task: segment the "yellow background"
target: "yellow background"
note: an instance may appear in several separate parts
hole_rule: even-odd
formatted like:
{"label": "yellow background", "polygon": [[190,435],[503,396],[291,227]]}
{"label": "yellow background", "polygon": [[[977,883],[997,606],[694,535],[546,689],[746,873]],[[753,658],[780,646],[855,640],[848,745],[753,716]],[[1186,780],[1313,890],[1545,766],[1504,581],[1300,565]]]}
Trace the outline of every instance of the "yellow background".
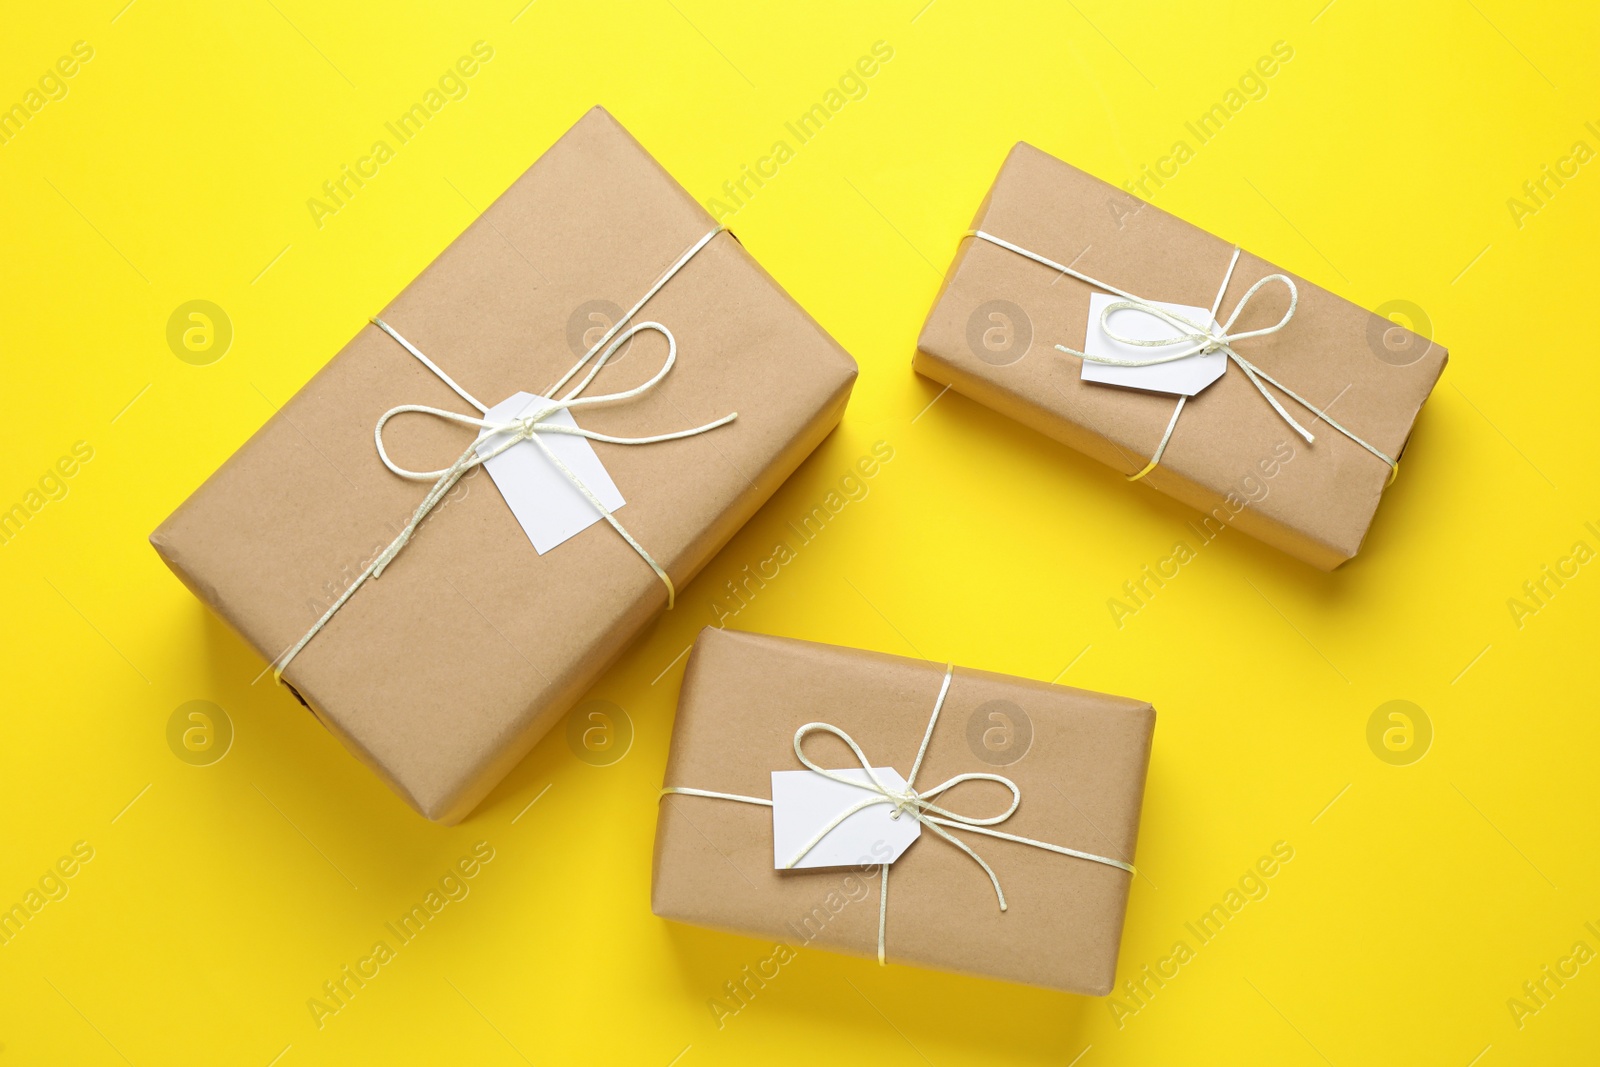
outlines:
{"label": "yellow background", "polygon": [[[1593,344],[1600,164],[1590,163],[1519,227],[1505,202],[1581,139],[1599,149],[1598,11],[1504,0],[1130,6],[1108,3],[729,3],[718,0],[352,5],[263,0],[212,6],[108,0],[8,6],[0,16],[0,107],[19,100],[80,39],[95,55],[0,153],[0,507],[19,502],[78,440],[95,454],[0,552],[5,613],[0,906],[17,902],[80,840],[95,854],[0,953],[0,1063],[802,1063],[846,1055],[868,1063],[1577,1064],[1600,1056],[1600,963],[1589,963],[1519,1027],[1506,1002],[1600,928],[1595,693],[1600,564],[1590,563],[1518,627],[1507,602],[1581,540],[1600,550]],[[594,767],[554,733],[458,828],[424,823],[357,764],[167,572],[144,540],[154,526],[583,112],[602,102],[701,200],[755,161],[878,40],[895,51],[867,87],[730,220],[745,245],[862,364],[845,422],[591,695],[623,708],[635,735],[622,760]],[[771,944],[665,924],[648,909],[650,843],[684,651],[728,579],[755,562],[880,439],[895,459],[730,625],[941,660],[1148,698],[1160,711],[1119,980],[1155,962],[1279,840],[1295,859],[1120,1028],[1107,1002],[803,951],[720,1028],[707,1003]],[[1327,576],[1227,532],[1119,630],[1105,602],[1185,536],[1187,511],[955,395],[910,372],[913,342],[956,244],[1009,146],[1022,138],[1119,184],[1157,159],[1278,40],[1295,55],[1153,201],[1370,307],[1412,301],[1453,357],[1359,559]],[[470,889],[319,1030],[306,1004],[480,840],[496,852]],[[356,197],[318,229],[305,204],[479,39],[495,57]],[[180,362],[166,342],[167,317],[194,298],[216,302],[233,323],[232,349],[208,366]],[[1368,747],[1368,717],[1395,698],[1422,708],[1435,736],[1422,760],[1395,767]],[[165,732],[176,707],[213,701],[233,725],[232,749],[207,767],[179,761]]]}

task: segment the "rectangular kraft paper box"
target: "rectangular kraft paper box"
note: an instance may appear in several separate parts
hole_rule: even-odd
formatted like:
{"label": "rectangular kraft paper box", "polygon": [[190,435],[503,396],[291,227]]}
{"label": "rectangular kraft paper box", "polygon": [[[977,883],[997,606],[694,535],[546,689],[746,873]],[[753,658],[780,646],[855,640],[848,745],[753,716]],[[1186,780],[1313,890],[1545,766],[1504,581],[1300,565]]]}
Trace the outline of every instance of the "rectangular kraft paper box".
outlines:
{"label": "rectangular kraft paper box", "polygon": [[[796,728],[813,720],[832,724],[852,736],[874,766],[910,773],[946,671],[942,664],[847,648],[708,628],[700,634],[686,669],[664,784],[770,799],[772,771],[802,769],[792,746]],[[925,829],[890,868],[885,945],[887,960],[1085,994],[1104,995],[1112,989],[1131,876],[1122,869],[955,829],[950,830],[992,865],[1009,904],[1002,913],[989,878],[971,858]],[[1021,807],[995,830],[1133,863],[1156,711],[1146,702],[957,667],[915,786],[925,790],[965,772],[1005,775],[1021,789]],[[853,867],[776,871],[771,808],[713,798],[668,793],[661,800],[653,869],[652,908],[661,917],[747,935],[876,958],[880,894],[879,875]],[[1011,795],[996,782],[961,783],[936,802],[965,815],[983,818],[1004,811]],[[807,756],[828,770],[861,766],[843,741],[819,732],[805,740]]]}
{"label": "rectangular kraft paper box", "polygon": [[[331,731],[423,815],[450,823],[465,816],[661,611],[667,601],[665,585],[613,529],[599,522],[543,556],[537,554],[488,475],[480,469],[456,488],[379,578],[364,585],[290,664],[284,678]],[[838,423],[857,374],[855,363],[726,232],[718,234],[635,317],[664,323],[677,337],[677,363],[657,388],[631,401],[580,410],[581,427],[617,436],[644,436],[689,428],[737,411],[737,421],[697,437],[641,446],[593,445],[626,500],[616,517],[670,574],[680,591]],[[585,308],[629,309],[715,222],[608,113],[597,107],[583,117],[380,314],[485,405],[550,387],[594,341]],[[269,661],[283,654],[401,529],[432,484],[405,480],[382,467],[372,440],[376,419],[394,405],[422,404],[475,415],[449,387],[370,323],[153,533],[152,544],[182,581]],[[423,415],[401,415],[385,427],[385,445],[400,466],[430,471],[451,464],[477,431]],[[667,348],[659,334],[645,331],[603,369],[587,393],[610,393],[638,385],[661,368]]]}
{"label": "rectangular kraft paper box", "polygon": [[[919,339],[914,369],[1129,476],[1146,467],[1171,417],[1177,397],[1080,381],[1081,359],[1055,350],[1055,346],[1084,347],[1092,286],[991,243],[965,238]],[[1264,542],[1329,571],[1357,554],[1392,471],[1386,464],[1280,393],[1274,395],[1316,439],[1309,445],[1287,425],[1232,362],[1222,378],[1186,403],[1160,465],[1142,480],[1156,489]],[[1008,157],[972,226],[1144,298],[1211,308],[1227,271],[1233,245],[1023,142]],[[1288,273],[1300,292],[1292,322],[1276,334],[1239,341],[1239,353],[1328,413],[1352,432],[1398,461],[1418,413],[1447,362],[1446,349],[1252,254],[1243,250],[1218,311],[1223,323],[1247,289],[1266,274]],[[1234,332],[1271,326],[1288,307],[1288,289],[1273,283],[1255,294]]]}

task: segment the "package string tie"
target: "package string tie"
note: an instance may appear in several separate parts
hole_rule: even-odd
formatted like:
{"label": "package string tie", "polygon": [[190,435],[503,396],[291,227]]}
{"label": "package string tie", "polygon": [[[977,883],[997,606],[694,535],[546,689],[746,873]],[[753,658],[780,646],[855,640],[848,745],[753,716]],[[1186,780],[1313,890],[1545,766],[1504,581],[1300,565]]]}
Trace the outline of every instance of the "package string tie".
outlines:
{"label": "package string tie", "polygon": [[[1235,342],[1277,333],[1289,324],[1298,306],[1298,290],[1291,278],[1281,273],[1267,275],[1255,282],[1242,296],[1225,323],[1217,327],[1217,315],[1242,251],[1236,245],[1212,306],[1210,319],[1204,325],[1013,243],[977,229],[966,234],[1012,252],[1121,298],[1107,305],[1101,312],[1100,326],[1109,338],[1126,345],[1148,348],[1180,346],[1177,351],[1163,353],[1147,359],[1124,359],[1110,356],[1094,355],[1058,344],[1055,349],[1084,360],[1110,366],[1143,367],[1171,362],[1197,354],[1224,353],[1277,413],[1308,445],[1315,441],[1313,434],[1297,421],[1267,388],[1269,383],[1338,432],[1390,466],[1389,485],[1398,474],[1398,462],[1339,423],[1332,416],[1267,373],[1232,347]],[[1282,318],[1273,326],[1233,333],[1233,327],[1252,298],[1269,283],[1282,283],[1289,291],[1290,303]],[[1161,321],[1177,331],[1177,336],[1158,339],[1138,339],[1118,333],[1111,325],[1111,317],[1118,311],[1139,313]],[[1158,466],[1189,397],[1180,395],[1168,424],[1148,464],[1128,479],[1141,480]]]}
{"label": "package string tie", "polygon": [[[516,419],[493,423],[484,418],[489,409],[388,323],[375,316],[372,321],[479,413],[476,417],[425,405],[400,405],[385,412],[376,423],[373,441],[382,464],[401,478],[434,483],[399,534],[345,590],[299,640],[274,663],[274,678],[279,681],[290,663],[368,580],[376,580],[409,542],[422,523],[467,472],[523,442],[530,441],[646,563],[666,586],[669,610],[674,606],[676,589],[669,575],[583,481],[542,440],[542,434],[559,433],[617,445],[643,445],[686,438],[711,431],[736,420],[736,412],[694,428],[643,437],[619,437],[547,420],[555,413],[627,401],[649,392],[671,372],[677,356],[676,338],[666,326],[653,321],[627,325],[649,300],[724,228],[719,227],[703,236],[674,262],[627,313],[621,316],[587,352],[542,395],[553,397],[592,360],[589,370],[563,397],[552,399]],[[449,467],[433,471],[412,471],[394,463],[383,442],[383,429],[390,419],[403,413],[421,413],[488,432],[467,447]],[[668,348],[664,364],[650,379],[628,390],[590,396],[581,395],[619,348],[643,331],[655,331],[665,338]],[[479,453],[479,440],[494,441],[492,449]]]}
{"label": "package string tie", "polygon": [[[1005,776],[984,772],[961,773],[930,789],[919,792],[913,785],[925,757],[952,681],[953,667],[948,666],[917,756],[903,790],[892,788],[879,779],[865,753],[847,733],[832,724],[810,722],[797,728],[792,742],[796,756],[804,766],[820,776],[863,790],[869,794],[832,818],[782,866],[791,870],[832,832],[856,813],[876,805],[892,806],[891,819],[907,815],[972,858],[990,879],[1002,913],[1008,906],[996,872],[973,849],[948,831],[956,829],[1022,844],[1135,873],[1135,867],[1123,861],[990,829],[1010,818],[1019,808],[1022,796],[1016,783]],[[1010,791],[1013,800],[1001,814],[984,818],[962,815],[932,802],[934,798],[960,784],[971,780],[995,781]],[[857,780],[820,767],[805,754],[801,744],[807,736],[817,732],[831,733],[846,743],[867,773],[868,781]],[[726,800],[771,807],[770,799],[685,787],[665,787],[660,794],[676,794]],[[880,965],[885,963],[885,948],[889,863],[882,863],[877,955]]]}

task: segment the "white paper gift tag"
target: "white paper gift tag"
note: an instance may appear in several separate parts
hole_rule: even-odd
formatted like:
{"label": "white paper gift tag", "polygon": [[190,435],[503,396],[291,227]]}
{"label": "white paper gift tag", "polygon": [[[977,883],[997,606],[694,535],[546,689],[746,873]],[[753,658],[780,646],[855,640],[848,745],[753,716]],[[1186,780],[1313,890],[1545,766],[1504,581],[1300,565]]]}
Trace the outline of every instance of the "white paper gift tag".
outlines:
{"label": "white paper gift tag", "polygon": [[[809,770],[772,771],[774,866],[780,870],[826,825],[851,806],[879,794],[824,777]],[[843,821],[794,865],[796,869],[887,863],[897,859],[920,835],[921,824],[908,814],[892,819],[893,804],[881,803],[864,808]],[[906,781],[892,768],[874,768],[879,780],[889,789],[904,790]],[[832,772],[857,781],[870,782],[867,772],[860,767]]]}
{"label": "white paper gift tag", "polygon": [[[1227,356],[1220,351],[1143,367],[1123,367],[1083,360],[1081,380],[1192,397],[1221,377],[1227,369]],[[1082,350],[1090,355],[1139,360],[1154,358],[1177,348],[1145,347],[1124,344],[1109,337],[1102,328],[1101,320],[1105,307],[1124,298],[1108,293],[1091,293],[1087,335]],[[1121,308],[1111,313],[1112,327],[1123,336],[1144,340],[1161,340],[1183,336],[1178,329],[1151,314]],[[1209,309],[1160,301],[1150,301],[1153,305],[1202,325],[1215,325]]]}
{"label": "white paper gift tag", "polygon": [[[483,463],[501,494],[540,556],[602,519],[601,515],[534,442],[524,440]],[[614,511],[624,505],[625,501],[587,438],[564,433],[545,433],[540,438],[606,507]],[[549,401],[532,393],[519,392],[487,411],[485,422],[506,423]],[[503,443],[503,437],[482,431],[475,446],[481,456]],[[569,410],[562,409],[545,418],[544,422],[577,427]]]}

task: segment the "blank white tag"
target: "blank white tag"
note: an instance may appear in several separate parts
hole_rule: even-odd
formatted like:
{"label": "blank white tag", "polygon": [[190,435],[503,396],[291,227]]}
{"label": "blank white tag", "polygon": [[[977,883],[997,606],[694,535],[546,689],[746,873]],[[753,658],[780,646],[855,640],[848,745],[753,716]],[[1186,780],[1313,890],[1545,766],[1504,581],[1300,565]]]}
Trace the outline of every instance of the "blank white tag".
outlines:
{"label": "blank white tag", "polygon": [[[483,464],[540,556],[602,519],[601,515],[533,441],[523,440]],[[626,503],[586,437],[548,432],[540,438],[606,507],[614,511]],[[549,401],[533,394],[520,392],[491,408],[484,417],[489,422],[504,424]],[[475,447],[480,455],[488,453],[505,440],[483,430]],[[543,421],[577,427],[570,412],[563,408]]]}
{"label": "blank white tag", "polygon": [[[1122,367],[1083,360],[1081,380],[1192,397],[1221,377],[1227,369],[1228,357],[1220,351],[1143,367]],[[1091,355],[1138,360],[1154,358],[1176,348],[1128,346],[1107,336],[1101,326],[1101,316],[1107,306],[1124,298],[1112,294],[1096,292],[1091,294],[1089,320],[1083,351]],[[1111,313],[1113,327],[1122,335],[1143,340],[1154,340],[1181,337],[1180,332],[1170,324],[1144,312],[1122,309]],[[1150,301],[1156,306],[1202,325],[1215,325],[1209,309],[1160,301]]]}
{"label": "blank white tag", "polygon": [[[772,772],[774,867],[781,870],[829,822],[857,803],[880,794],[832,780],[809,770]],[[893,805],[880,802],[855,813],[830,832],[795,865],[796,869],[886,863],[896,860],[920,835],[921,824],[908,814],[892,819]],[[890,789],[905,789],[905,780],[892,768],[874,768],[880,780]],[[832,772],[858,781],[870,782],[866,771],[860,767]]]}

